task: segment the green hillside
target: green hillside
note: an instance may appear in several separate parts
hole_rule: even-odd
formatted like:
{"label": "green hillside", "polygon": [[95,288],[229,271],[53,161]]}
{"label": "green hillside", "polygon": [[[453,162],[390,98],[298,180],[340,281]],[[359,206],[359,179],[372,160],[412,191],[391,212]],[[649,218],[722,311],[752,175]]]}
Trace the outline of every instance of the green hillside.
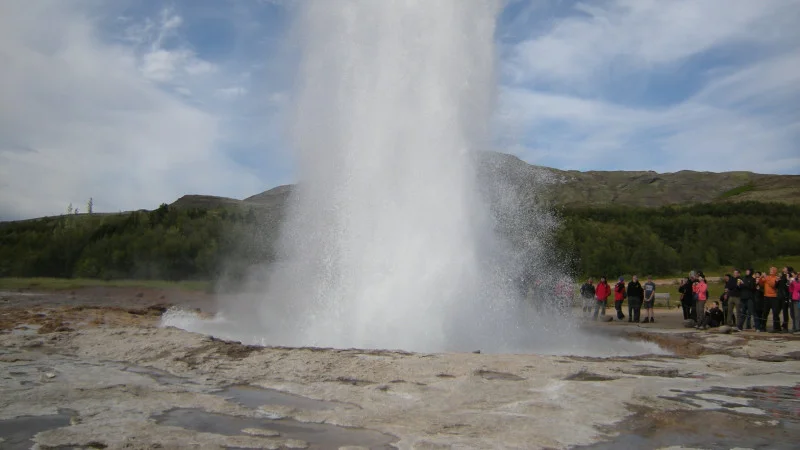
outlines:
{"label": "green hillside", "polygon": [[[495,214],[504,214],[497,223],[512,243],[523,242],[542,227],[540,209],[545,208],[559,216],[560,224],[554,235],[557,260],[568,261],[575,275],[647,273],[665,276],[688,270],[735,265],[742,266],[783,256],[800,255],[800,202],[800,176],[760,175],[742,172],[713,174],[686,171],[673,174],[658,174],[651,172],[566,172],[529,165],[512,156],[491,153],[483,155],[479,165],[481,188],[493,206],[502,203],[512,206]],[[154,210],[114,214],[68,215],[13,222],[0,223],[0,277],[56,277],[65,278],[179,280],[239,279],[254,265],[275,260],[275,244],[293,186],[281,186],[242,200],[202,195],[186,195],[169,205],[165,204]]]}

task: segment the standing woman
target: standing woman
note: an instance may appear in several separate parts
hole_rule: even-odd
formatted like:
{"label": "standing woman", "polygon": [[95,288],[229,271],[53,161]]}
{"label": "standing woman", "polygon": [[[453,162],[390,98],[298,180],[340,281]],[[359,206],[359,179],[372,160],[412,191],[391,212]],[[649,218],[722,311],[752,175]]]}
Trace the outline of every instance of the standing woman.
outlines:
{"label": "standing woman", "polygon": [[792,332],[795,334],[800,333],[800,274],[796,273],[790,273],[791,279],[789,285],[789,290],[792,306],[794,312],[793,319],[793,328]]}
{"label": "standing woman", "polygon": [[693,292],[696,297],[696,304],[695,308],[696,314],[700,317],[705,309],[705,303],[708,297],[708,287],[705,280],[705,276],[698,276],[697,281],[693,285]]}
{"label": "standing woman", "polygon": [[778,280],[776,284],[776,288],[783,315],[782,320],[782,326],[783,332],[789,332],[789,323],[793,324],[795,313],[793,308],[791,305],[791,297],[789,291],[789,283],[792,279],[790,274],[794,272],[793,268],[787,266],[783,268]]}

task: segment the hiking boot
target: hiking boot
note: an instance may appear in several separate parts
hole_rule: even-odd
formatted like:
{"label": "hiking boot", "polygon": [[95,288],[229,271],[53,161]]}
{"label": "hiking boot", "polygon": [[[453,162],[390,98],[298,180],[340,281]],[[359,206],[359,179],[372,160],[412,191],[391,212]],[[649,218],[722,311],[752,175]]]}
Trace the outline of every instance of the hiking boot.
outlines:
{"label": "hiking boot", "polygon": [[650,323],[654,323],[654,319],[652,316],[649,320]]}

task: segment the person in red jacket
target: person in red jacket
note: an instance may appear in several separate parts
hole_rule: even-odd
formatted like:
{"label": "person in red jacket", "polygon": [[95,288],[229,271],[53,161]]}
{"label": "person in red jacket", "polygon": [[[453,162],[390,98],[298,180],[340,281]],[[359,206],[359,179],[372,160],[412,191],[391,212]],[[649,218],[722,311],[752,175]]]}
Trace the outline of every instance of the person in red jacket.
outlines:
{"label": "person in red jacket", "polygon": [[607,282],[606,277],[602,276],[595,290],[595,295],[596,299],[593,316],[593,320],[597,320],[599,310],[602,310],[602,316],[605,316],[605,309],[608,298],[611,293],[611,289]]}
{"label": "person in red jacket", "polygon": [[618,320],[624,320],[625,316],[622,311],[622,304],[626,297],[627,296],[625,283],[623,277],[619,277],[618,283],[614,286],[614,294],[615,308]]}

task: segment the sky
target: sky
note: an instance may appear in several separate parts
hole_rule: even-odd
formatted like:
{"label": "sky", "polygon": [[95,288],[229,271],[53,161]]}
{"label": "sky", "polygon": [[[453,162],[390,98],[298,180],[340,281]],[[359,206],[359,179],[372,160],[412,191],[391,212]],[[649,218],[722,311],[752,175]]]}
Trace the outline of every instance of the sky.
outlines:
{"label": "sky", "polygon": [[[191,193],[243,198],[295,179],[283,118],[290,105],[294,55],[290,35],[293,8],[299,0],[178,0],[167,2],[136,0],[2,0],[0,10],[0,221],[64,213],[70,202],[82,212],[91,196],[95,211],[110,212],[153,207]],[[513,154],[530,163],[571,170],[746,171],[800,175],[800,0],[507,0],[497,22],[497,105],[493,117],[495,150]]]}

